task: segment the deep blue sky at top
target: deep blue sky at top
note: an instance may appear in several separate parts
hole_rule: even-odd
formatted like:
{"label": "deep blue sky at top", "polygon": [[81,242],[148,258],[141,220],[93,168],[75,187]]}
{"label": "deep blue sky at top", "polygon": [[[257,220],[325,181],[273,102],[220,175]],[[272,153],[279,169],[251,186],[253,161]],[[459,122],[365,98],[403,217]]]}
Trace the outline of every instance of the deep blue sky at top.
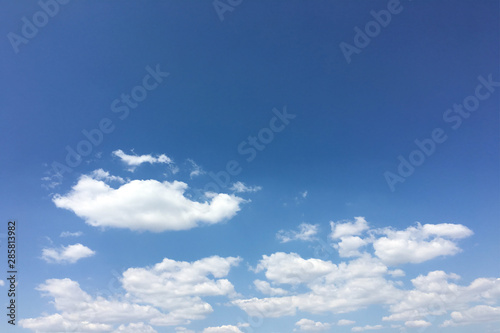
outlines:
{"label": "deep blue sky at top", "polygon": [[[264,187],[263,193],[249,204],[227,225],[159,235],[149,234],[151,247],[163,245],[175,259],[196,260],[202,254],[237,255],[256,261],[262,254],[287,249],[274,243],[277,229],[293,228],[301,222],[320,223],[326,233],[328,221],[364,216],[375,225],[405,228],[416,221],[424,223],[462,223],[477,234],[463,243],[469,246],[464,258],[447,261],[452,268],[461,266],[465,257],[472,270],[487,276],[497,273],[498,267],[485,267],[475,258],[483,252],[497,253],[500,184],[499,123],[498,102],[500,94],[498,90],[456,131],[442,120],[444,111],[474,92],[479,74],[500,80],[499,57],[498,1],[410,1],[402,1],[403,11],[347,65],[338,43],[353,43],[354,26],[362,27],[371,19],[370,10],[386,9],[387,1],[245,1],[220,22],[210,1],[91,1],[73,1],[61,7],[61,12],[39,31],[38,35],[15,54],[5,35],[11,31],[20,33],[21,17],[40,9],[36,2],[4,2],[0,20],[0,36],[4,36],[0,49],[0,134],[1,218],[15,217],[23,223],[22,243],[38,246],[23,249],[26,263],[36,267],[43,236],[56,237],[62,230],[93,230],[73,214],[57,209],[40,183],[48,164],[65,159],[65,145],[73,147],[84,138],[80,131],[93,129],[104,116],[112,119],[116,128],[93,153],[104,152],[102,162],[81,163],[54,192],[66,193],[80,175],[101,167],[114,173],[122,169],[118,162],[109,160],[113,149],[134,150],[139,154],[165,153],[181,165],[189,157],[208,171],[224,170],[227,160],[240,160],[243,172],[233,180]],[[428,138],[435,127],[444,128],[448,138],[395,192],[391,192],[382,174],[387,170],[395,172],[400,154],[406,157],[416,147],[413,140]],[[147,66],[157,65],[171,75],[122,121],[109,109],[112,101],[142,81]],[[237,151],[238,144],[268,125],[274,107],[281,109],[286,105],[288,112],[298,116],[249,164]],[[122,242],[139,245],[138,236],[122,230],[92,241],[117,247]],[[115,252],[102,266],[118,260],[117,269],[131,266]],[[41,279],[29,280],[30,288],[55,274],[40,267]],[[248,238],[249,242],[222,242],[229,234]],[[297,205],[295,198],[307,189],[308,199]],[[190,185],[201,186],[211,179],[194,180]],[[155,263],[165,255],[159,254],[145,264]],[[139,255],[132,264],[142,264]],[[148,177],[138,172],[131,177]],[[477,242],[483,245],[475,252]]]}

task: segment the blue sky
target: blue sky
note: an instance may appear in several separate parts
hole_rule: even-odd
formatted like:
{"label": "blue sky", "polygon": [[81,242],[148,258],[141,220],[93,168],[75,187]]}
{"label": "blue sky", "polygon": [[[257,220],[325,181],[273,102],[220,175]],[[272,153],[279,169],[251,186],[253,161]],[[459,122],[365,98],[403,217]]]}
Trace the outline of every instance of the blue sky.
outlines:
{"label": "blue sky", "polygon": [[[500,331],[499,220],[500,179],[499,100],[499,1],[436,1],[430,4],[419,1],[217,1],[213,2],[147,1],[96,2],[44,0],[6,3],[1,14],[1,113],[1,210],[5,237],[8,219],[17,219],[18,269],[16,326],[0,321],[1,332],[161,332],[208,333],[249,332],[496,332]],[[6,239],[2,237],[0,269],[6,274]],[[6,280],[0,287],[0,303],[8,305]]]}

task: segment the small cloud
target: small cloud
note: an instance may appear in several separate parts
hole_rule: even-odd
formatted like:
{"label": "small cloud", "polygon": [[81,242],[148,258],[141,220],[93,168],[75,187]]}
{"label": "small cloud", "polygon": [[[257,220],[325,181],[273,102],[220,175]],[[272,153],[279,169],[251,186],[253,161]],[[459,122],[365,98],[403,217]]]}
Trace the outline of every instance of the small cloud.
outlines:
{"label": "small cloud", "polygon": [[294,240],[311,241],[315,238],[314,237],[318,232],[318,225],[314,225],[305,223],[299,225],[299,231],[287,231],[281,230],[277,233],[276,237],[282,243],[286,243]]}
{"label": "small cloud", "polygon": [[97,169],[92,172],[91,175],[94,179],[101,180],[105,181],[106,182],[116,181],[123,184],[126,181],[121,177],[112,175],[111,176],[109,172],[105,171],[102,169]]}
{"label": "small cloud", "polygon": [[204,328],[203,333],[243,333],[237,326],[229,325],[222,325],[224,326],[212,327]]}
{"label": "small cloud", "polygon": [[368,330],[378,330],[383,328],[383,326],[381,325],[373,325],[375,326],[369,325],[367,325],[363,327],[354,327],[350,330],[353,332],[360,332]]}
{"label": "small cloud", "polygon": [[42,251],[42,259],[49,263],[76,263],[78,260],[95,255],[95,251],[79,243],[74,245],[64,246],[58,249],[56,248],[44,248]]}
{"label": "small cloud", "polygon": [[308,194],[308,191],[307,190],[301,193],[302,198],[306,198]]}
{"label": "small cloud", "polygon": [[0,280],[0,286],[4,286],[5,284],[4,280]]}
{"label": "small cloud", "polygon": [[343,326],[352,325],[356,323],[357,322],[350,320],[342,319],[337,322],[338,327],[339,326]]}
{"label": "small cloud", "polygon": [[172,164],[173,162],[169,157],[164,154],[154,156],[152,155],[129,155],[125,153],[121,150],[112,151],[112,155],[119,157],[122,161],[130,167],[128,170],[132,172],[134,171],[136,167],[144,163],[148,163],[152,164],[159,163]]}
{"label": "small cloud", "polygon": [[79,237],[83,235],[83,232],[80,231],[74,232],[65,231],[60,234],[60,237]]}
{"label": "small cloud", "polygon": [[[325,331],[331,328],[331,324],[327,323],[315,322],[312,320],[303,318],[294,324],[299,327],[298,328],[300,331],[315,332]],[[295,332],[298,329],[294,329]]]}
{"label": "small cloud", "polygon": [[131,323],[128,325],[121,325],[114,331],[111,333],[157,333],[157,331],[150,326],[143,323],[144,322],[140,322],[138,323]]}
{"label": "small cloud", "polygon": [[417,327],[427,327],[432,325],[431,323],[424,320],[415,320],[411,321],[407,321],[405,322],[405,326],[414,328]]}
{"label": "small cloud", "polygon": [[191,164],[192,168],[191,172],[190,173],[190,178],[192,179],[194,177],[205,174],[206,172],[197,164],[191,159],[186,160]]}
{"label": "small cloud", "polygon": [[262,189],[262,187],[260,186],[247,186],[243,183],[239,181],[235,183],[234,182],[230,190],[238,193],[249,192],[256,192]]}

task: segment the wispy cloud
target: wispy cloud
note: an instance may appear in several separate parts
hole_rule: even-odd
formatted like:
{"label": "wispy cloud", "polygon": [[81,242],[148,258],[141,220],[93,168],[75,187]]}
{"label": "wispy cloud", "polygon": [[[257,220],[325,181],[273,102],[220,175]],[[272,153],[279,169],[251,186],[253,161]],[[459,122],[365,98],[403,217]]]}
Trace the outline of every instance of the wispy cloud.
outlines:
{"label": "wispy cloud", "polygon": [[192,179],[194,177],[202,175],[206,173],[202,168],[191,159],[186,160],[190,163],[192,168],[190,172],[190,178]]}
{"label": "wispy cloud", "polygon": [[238,181],[238,182],[233,183],[230,189],[230,190],[238,193],[251,192],[256,192],[261,190],[263,188],[260,186],[247,186],[242,182]]}
{"label": "wispy cloud", "polygon": [[281,243],[285,243],[296,240],[309,241],[313,240],[315,236],[318,232],[318,225],[314,225],[305,223],[299,225],[299,231],[289,231],[281,230],[277,233],[276,237]]}
{"label": "wispy cloud", "polygon": [[164,154],[154,156],[145,154],[146,155],[130,155],[125,153],[121,150],[112,151],[112,155],[119,157],[126,165],[130,166],[129,171],[134,171],[136,167],[144,163],[148,163],[153,164],[157,163],[172,164],[173,162],[169,157]]}
{"label": "wispy cloud", "polygon": [[79,237],[83,235],[83,232],[79,231],[75,232],[63,231],[65,232],[61,232],[60,237]]}

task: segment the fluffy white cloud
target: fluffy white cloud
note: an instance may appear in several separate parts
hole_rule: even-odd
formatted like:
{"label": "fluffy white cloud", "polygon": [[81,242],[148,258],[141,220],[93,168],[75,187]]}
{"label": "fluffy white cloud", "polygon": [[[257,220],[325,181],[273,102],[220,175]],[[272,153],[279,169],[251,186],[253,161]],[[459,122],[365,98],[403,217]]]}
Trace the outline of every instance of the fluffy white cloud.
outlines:
{"label": "fluffy white cloud", "polygon": [[343,262],[337,265],[330,262],[318,259],[304,259],[294,253],[288,254],[279,252],[268,256],[264,255],[254,271],[258,272],[265,270],[266,278],[276,284],[303,285],[308,288],[309,292],[280,297],[241,299],[232,302],[250,315],[269,317],[277,317],[295,314],[297,310],[312,313],[322,313],[326,312],[341,313],[352,311],[373,304],[393,304],[399,300],[402,292],[395,287],[395,283],[384,278],[389,272],[386,266],[377,259],[367,254],[348,263]]}
{"label": "fluffy white cloud", "polygon": [[288,253],[278,252],[269,256],[264,255],[262,260],[261,260],[254,271],[258,272],[265,270],[266,278],[277,283],[293,284],[306,283],[320,276],[323,276],[336,269],[336,265],[332,264],[331,262],[313,258],[309,259],[304,259],[295,253]]}
{"label": "fluffy white cloud", "polygon": [[129,155],[125,153],[121,150],[117,150],[112,152],[113,155],[119,157],[126,165],[130,166],[129,171],[134,171],[136,167],[144,163],[148,163],[153,164],[155,163],[172,164],[173,162],[169,157],[164,154],[159,155],[155,156],[151,155]]}
{"label": "fluffy white cloud", "polygon": [[74,232],[65,231],[60,234],[60,237],[79,237],[83,235],[83,232],[80,231]]}
{"label": "fluffy white cloud", "polygon": [[434,271],[425,275],[421,275],[416,278],[411,280],[415,289],[405,291],[400,301],[390,306],[391,315],[383,318],[383,320],[402,321],[409,321],[422,320],[428,316],[438,316],[443,315],[450,311],[466,308],[469,303],[494,303],[500,300],[500,278],[479,278],[473,281],[467,286],[458,285],[449,281],[451,280],[458,280],[459,276],[455,274],[448,274],[442,271]]}
{"label": "fluffy white cloud", "polygon": [[103,181],[94,178],[90,175],[83,175],[69,193],[65,195],[55,195],[53,201],[57,207],[70,210],[93,226],[100,227],[128,228],[132,230],[147,230],[155,232],[170,230],[187,230],[202,224],[215,224],[233,217],[240,209],[240,205],[244,200],[234,195],[210,193],[206,194],[210,201],[201,203],[193,201],[183,196],[188,184],[179,181],[169,182],[159,182],[155,180],[134,180],[126,183],[115,189],[111,187]]}
{"label": "fluffy white cloud", "polygon": [[330,236],[333,239],[338,239],[345,236],[349,236],[360,235],[361,233],[369,228],[368,224],[364,217],[355,217],[355,220],[351,222],[348,221],[330,222],[332,232]]}
{"label": "fluffy white cloud", "polygon": [[233,183],[230,189],[232,191],[240,193],[247,192],[256,192],[262,189],[262,187],[260,186],[247,186],[243,183],[239,181],[234,183]]}
{"label": "fluffy white cloud", "polygon": [[344,326],[351,325],[355,324],[355,321],[343,319],[342,319],[337,322],[338,327],[339,326]]}
{"label": "fluffy white cloud", "polygon": [[326,323],[316,322],[312,320],[304,318],[296,322],[295,325],[299,327],[297,328],[301,331],[313,332],[317,332],[324,331],[330,329],[331,325],[332,324]]}
{"label": "fluffy white cloud", "polygon": [[423,226],[417,223],[417,226],[413,226],[401,231],[397,231],[390,229],[383,229],[380,232],[386,235],[373,241],[373,246],[378,257],[387,264],[394,265],[405,263],[419,263],[441,256],[453,255],[461,251],[455,240],[467,237],[473,234],[471,230],[462,225],[452,224],[440,224],[434,225],[426,224]]}
{"label": "fluffy white cloud", "polygon": [[406,327],[413,327],[411,328],[420,327],[427,327],[432,325],[431,323],[424,320],[414,320],[412,321],[406,321],[405,324]]}
{"label": "fluffy white cloud", "polygon": [[76,263],[78,260],[95,255],[95,251],[79,243],[73,245],[63,246],[60,248],[44,248],[42,251],[42,259],[49,263]]}
{"label": "fluffy white cloud", "polygon": [[[191,320],[201,319],[213,311],[211,305],[203,300],[203,296],[224,296],[235,297],[236,293],[232,284],[226,279],[220,279],[227,275],[231,267],[238,265],[241,259],[232,257],[225,258],[214,256],[191,262],[175,261],[167,258],[152,267],[140,268],[130,268],[123,273],[122,283],[128,298],[138,302],[151,304],[161,309],[170,312],[164,318],[152,320],[152,324],[163,325],[183,324]],[[211,274],[215,279],[208,278]]]}
{"label": "fluffy white cloud", "polygon": [[237,326],[229,325],[222,325],[224,326],[214,327],[209,327],[204,329],[203,332],[204,333],[243,333]]}
{"label": "fluffy white cloud", "polygon": [[338,244],[333,245],[338,251],[340,257],[353,257],[362,255],[359,249],[367,244],[368,242],[357,236],[346,236],[339,238],[342,240]]}
{"label": "fluffy white cloud", "polygon": [[0,280],[0,286],[4,286],[5,284],[4,280]]}
{"label": "fluffy white cloud", "polygon": [[299,225],[299,231],[289,231],[281,230],[277,233],[276,237],[282,243],[289,242],[295,240],[308,241],[312,241],[318,232],[318,225],[314,225],[305,223]]}
{"label": "fluffy white cloud", "polygon": [[91,332],[112,331],[111,324],[127,322],[135,322],[163,316],[158,310],[148,305],[141,305],[115,300],[108,300],[101,297],[94,298],[82,290],[77,282],[71,280],[67,279],[50,279],[37,288],[45,296],[52,297],[54,306],[61,313],[35,318],[24,319],[19,321],[21,327],[28,328],[38,332]]}
{"label": "fluffy white cloud", "polygon": [[278,295],[284,295],[288,293],[287,291],[281,288],[273,288],[268,281],[256,280],[255,279],[254,284],[257,290],[264,294],[273,296]]}
{"label": "fluffy white cloud", "polygon": [[463,311],[455,311],[451,313],[451,320],[446,320],[442,325],[443,327],[452,326],[465,325],[477,323],[498,322],[500,321],[500,307],[495,307],[484,305],[479,305]]}
{"label": "fluffy white cloud", "polygon": [[145,323],[141,322],[139,323],[132,323],[128,325],[121,325],[112,333],[157,333],[157,332],[154,328],[149,325],[143,324]]}
{"label": "fluffy white cloud", "polygon": [[365,325],[367,326],[359,327],[353,327],[351,330],[351,331],[356,332],[360,332],[368,330],[378,330],[383,328],[383,326],[381,325]]}
{"label": "fluffy white cloud", "polygon": [[[214,256],[191,262],[185,262],[166,259],[152,267],[140,268],[131,268],[124,272],[121,280],[126,295],[112,295],[108,298],[100,297],[93,297],[81,289],[77,282],[69,279],[48,279],[37,288],[45,296],[53,298],[52,302],[58,313],[37,318],[24,319],[19,322],[21,326],[39,332],[93,331],[106,332],[115,330],[115,332],[136,332],[153,333],[151,325],[165,326],[187,324],[192,320],[201,319],[213,311],[211,305],[201,298],[207,296],[222,296],[233,297],[237,295],[232,284],[225,278],[231,267],[239,263],[240,259],[231,257],[225,258]],[[120,325],[117,329],[114,325]]]}

